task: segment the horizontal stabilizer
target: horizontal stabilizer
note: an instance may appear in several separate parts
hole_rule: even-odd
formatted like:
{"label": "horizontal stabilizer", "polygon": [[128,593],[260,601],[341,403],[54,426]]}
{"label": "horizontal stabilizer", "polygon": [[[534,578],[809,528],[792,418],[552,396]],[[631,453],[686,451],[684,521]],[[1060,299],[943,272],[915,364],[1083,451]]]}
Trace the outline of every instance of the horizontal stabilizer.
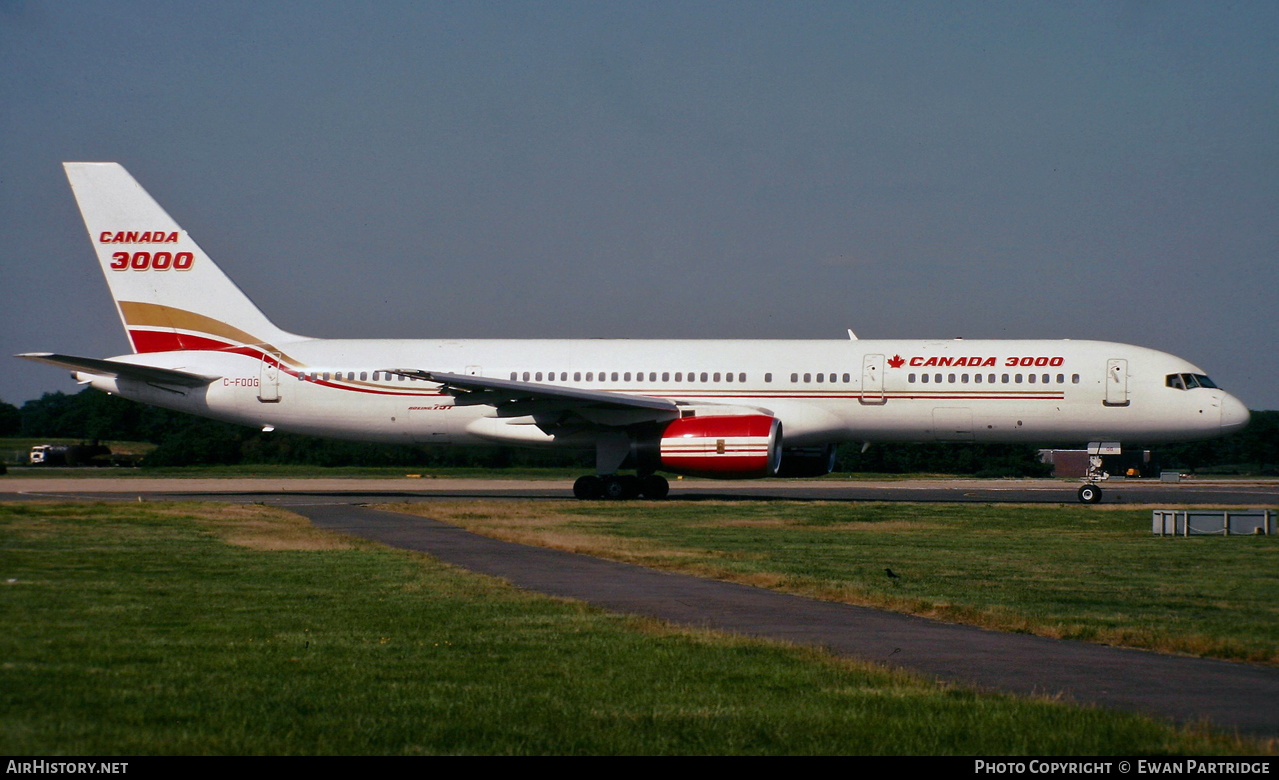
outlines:
{"label": "horizontal stabilizer", "polygon": [[79,372],[130,379],[155,384],[171,385],[185,387],[200,387],[208,384],[220,377],[200,375],[177,370],[125,363],[116,361],[48,353],[23,353],[15,356],[66,368]]}

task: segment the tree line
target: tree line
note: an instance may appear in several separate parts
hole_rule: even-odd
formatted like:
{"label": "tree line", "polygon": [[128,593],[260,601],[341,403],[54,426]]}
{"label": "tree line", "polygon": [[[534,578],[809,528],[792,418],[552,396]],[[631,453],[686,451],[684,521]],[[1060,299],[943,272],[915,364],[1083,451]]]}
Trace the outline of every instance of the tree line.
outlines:
{"label": "tree line", "polygon": [[[256,429],[206,419],[140,404],[87,388],[75,394],[48,393],[19,407],[0,401],[0,437],[71,438],[86,441],[139,441],[158,445],[143,461],[144,466],[296,464],[323,466],[388,466],[412,468],[463,466],[492,468],[540,466],[594,467],[594,454],[590,452],[492,447],[419,446],[347,442],[279,432],[265,433]],[[875,444],[863,452],[860,445],[842,445],[836,459],[837,472],[902,473],[928,472],[986,476],[1044,476],[1049,472],[1034,446],[1013,444]],[[1279,475],[1279,411],[1254,411],[1250,427],[1222,439],[1155,447],[1152,457],[1158,468]]]}

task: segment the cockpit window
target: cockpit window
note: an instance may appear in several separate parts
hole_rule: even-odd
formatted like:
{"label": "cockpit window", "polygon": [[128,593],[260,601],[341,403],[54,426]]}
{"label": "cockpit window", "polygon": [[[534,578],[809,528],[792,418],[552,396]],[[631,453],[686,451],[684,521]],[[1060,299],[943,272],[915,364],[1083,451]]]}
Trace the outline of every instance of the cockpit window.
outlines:
{"label": "cockpit window", "polygon": [[1200,388],[1217,388],[1210,378],[1204,375],[1188,374],[1171,374],[1166,376],[1166,385],[1171,388],[1182,390],[1186,390]]}

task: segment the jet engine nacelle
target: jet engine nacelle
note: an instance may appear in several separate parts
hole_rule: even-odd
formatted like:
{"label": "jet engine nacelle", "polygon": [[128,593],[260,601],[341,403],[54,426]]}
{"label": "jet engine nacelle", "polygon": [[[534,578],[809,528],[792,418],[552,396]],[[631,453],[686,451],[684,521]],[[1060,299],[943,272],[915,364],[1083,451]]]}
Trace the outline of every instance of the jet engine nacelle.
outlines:
{"label": "jet engine nacelle", "polygon": [[775,476],[786,478],[802,478],[823,476],[833,471],[837,450],[836,444],[829,444],[817,447],[785,448],[782,454],[780,466]]}
{"label": "jet engine nacelle", "polygon": [[779,466],[781,455],[781,424],[776,418],[759,414],[690,417],[673,420],[663,428],[658,439],[660,468],[668,471],[703,477],[740,479],[774,476]]}

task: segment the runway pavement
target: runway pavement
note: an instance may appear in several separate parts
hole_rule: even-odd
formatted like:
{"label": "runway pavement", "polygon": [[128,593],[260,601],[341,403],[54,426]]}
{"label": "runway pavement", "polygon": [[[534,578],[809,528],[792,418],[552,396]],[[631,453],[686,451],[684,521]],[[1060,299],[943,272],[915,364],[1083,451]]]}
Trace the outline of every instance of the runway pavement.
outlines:
{"label": "runway pavement", "polygon": [[[429,478],[368,479],[350,478],[144,478],[129,470],[128,476],[33,476],[16,473],[0,477],[0,501],[40,498],[106,499],[138,495],[156,498],[258,501],[283,504],[305,503],[309,498],[362,500],[427,500],[441,498],[543,498],[572,499],[572,480],[528,480]],[[1077,503],[1078,482],[1049,479],[1020,479],[998,480],[956,479],[857,480],[852,479],[735,481],[672,480],[670,499],[889,501],[1005,503]],[[1171,508],[1181,505],[1261,506],[1279,507],[1279,480],[1196,480],[1167,484],[1152,479],[1104,482],[1103,504],[1155,504]]]}

